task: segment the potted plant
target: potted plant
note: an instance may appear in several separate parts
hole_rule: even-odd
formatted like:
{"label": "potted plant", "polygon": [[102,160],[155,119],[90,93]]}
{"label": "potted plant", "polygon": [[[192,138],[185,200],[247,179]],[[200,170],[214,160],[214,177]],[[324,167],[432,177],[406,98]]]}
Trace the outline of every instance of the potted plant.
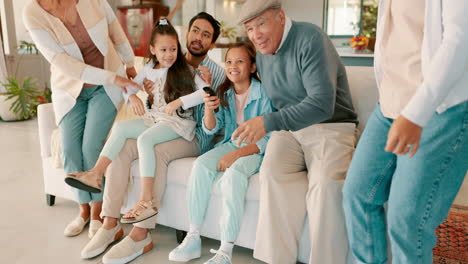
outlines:
{"label": "potted plant", "polygon": [[1,84],[6,88],[6,92],[0,94],[3,98],[3,105],[1,108],[0,115],[3,120],[26,120],[36,115],[37,106],[40,102],[44,102],[43,98],[37,86],[37,83],[30,77],[25,77],[22,81],[18,81],[15,77],[8,77],[6,83]]}
{"label": "potted plant", "polygon": [[220,28],[221,26],[220,33],[219,43],[224,44],[229,44],[229,43],[234,41],[237,33],[236,28],[237,27],[228,27],[226,22],[225,21],[221,21]]}
{"label": "potted plant", "polygon": [[[26,77],[22,80],[18,80],[17,75],[18,70],[21,60],[23,53],[18,60],[14,76],[9,76],[1,85],[5,88],[4,92],[0,93],[0,118],[6,121],[19,120],[25,120],[35,116],[37,107],[38,104],[47,102],[48,94],[50,90],[46,89],[43,93],[39,90],[37,82],[32,77]],[[33,43],[29,43],[25,41],[21,41],[18,49],[30,54],[38,54],[38,51],[36,47]]]}
{"label": "potted plant", "polygon": [[367,46],[368,49],[374,51],[376,33],[377,21],[378,5],[378,1],[376,0],[366,0],[364,3],[362,13],[362,21],[361,36],[365,37],[369,39],[368,48]]}

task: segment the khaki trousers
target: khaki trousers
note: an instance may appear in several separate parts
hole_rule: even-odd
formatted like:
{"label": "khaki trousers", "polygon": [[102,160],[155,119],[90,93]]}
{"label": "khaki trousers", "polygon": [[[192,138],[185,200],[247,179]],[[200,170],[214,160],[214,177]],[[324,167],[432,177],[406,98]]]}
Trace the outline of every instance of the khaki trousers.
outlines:
{"label": "khaki trousers", "polygon": [[277,264],[287,264],[296,263],[299,239],[300,239],[307,213],[309,217],[309,222],[311,246],[311,255],[309,263],[316,264],[345,264],[348,252],[348,242],[342,205],[342,188],[347,170],[351,160],[356,141],[356,126],[351,123],[329,123],[313,125],[295,132],[283,131],[273,132],[268,144],[263,162],[260,171],[260,189],[259,216],[254,253],[254,257],[268,263]]}
{"label": "khaki trousers", "polygon": [[[120,209],[127,194],[130,176],[131,163],[138,158],[137,140],[132,139],[128,139],[120,152],[108,168],[106,172],[104,195],[101,217],[107,217],[120,218]],[[199,146],[196,138],[192,141],[188,141],[182,138],[179,138],[174,140],[155,145],[154,149],[156,161],[155,176],[155,182],[153,192],[153,203],[159,209],[166,185],[168,164],[172,161],[177,159],[189,157],[196,157],[199,153]],[[144,221],[134,224],[134,226],[150,229],[156,228],[156,216]]]}

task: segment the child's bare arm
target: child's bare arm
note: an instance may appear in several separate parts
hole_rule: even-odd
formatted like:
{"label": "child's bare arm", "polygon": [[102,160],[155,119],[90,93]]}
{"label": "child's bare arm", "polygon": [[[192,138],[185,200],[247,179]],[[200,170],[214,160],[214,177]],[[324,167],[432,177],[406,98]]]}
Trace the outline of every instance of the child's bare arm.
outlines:
{"label": "child's bare arm", "polygon": [[235,150],[225,155],[218,161],[217,168],[218,171],[224,171],[228,168],[238,159],[242,157],[251,155],[260,152],[260,150],[256,144],[251,144],[246,146],[245,146]]}

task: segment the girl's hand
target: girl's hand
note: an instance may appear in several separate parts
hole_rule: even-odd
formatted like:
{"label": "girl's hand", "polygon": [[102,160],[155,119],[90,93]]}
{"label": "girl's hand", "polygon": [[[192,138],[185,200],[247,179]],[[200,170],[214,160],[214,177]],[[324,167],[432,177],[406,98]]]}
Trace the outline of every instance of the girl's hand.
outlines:
{"label": "girl's hand", "polygon": [[199,66],[198,69],[200,72],[201,78],[210,86],[211,86],[212,80],[212,75],[208,67],[204,66]]}
{"label": "girl's hand", "polygon": [[134,94],[132,94],[129,98],[133,111],[136,115],[141,116],[145,114],[145,109],[144,104],[140,98]]}
{"label": "girl's hand", "polygon": [[167,105],[165,109],[166,113],[171,116],[176,112],[176,110],[180,108],[183,104],[182,100],[179,98],[173,101],[168,104]]}
{"label": "girl's hand", "polygon": [[137,73],[134,67],[131,67],[126,69],[126,73],[128,78],[129,79],[133,80],[137,74]]}
{"label": "girl's hand", "polygon": [[154,90],[154,85],[155,83],[150,80],[146,78],[143,80],[144,90],[145,91],[149,94],[150,93]]}
{"label": "girl's hand", "polygon": [[205,110],[209,111],[213,111],[219,107],[220,103],[220,99],[216,96],[210,96],[209,94],[205,93],[204,96]]}
{"label": "girl's hand", "polygon": [[240,157],[237,152],[237,150],[235,150],[225,155],[218,161],[217,168],[218,171],[224,171],[228,168]]}
{"label": "girl's hand", "polygon": [[114,84],[121,87],[121,88],[124,93],[128,93],[127,92],[126,86],[129,86],[137,89],[142,90],[142,87],[140,86],[136,83],[126,78],[122,77],[118,75],[117,75],[114,81]]}
{"label": "girl's hand", "polygon": [[400,115],[393,123],[390,128],[387,138],[387,143],[385,149],[385,151],[393,153],[397,155],[404,155],[408,153],[410,158],[415,155],[418,149],[422,131],[422,127],[421,127],[404,117],[405,116]]}

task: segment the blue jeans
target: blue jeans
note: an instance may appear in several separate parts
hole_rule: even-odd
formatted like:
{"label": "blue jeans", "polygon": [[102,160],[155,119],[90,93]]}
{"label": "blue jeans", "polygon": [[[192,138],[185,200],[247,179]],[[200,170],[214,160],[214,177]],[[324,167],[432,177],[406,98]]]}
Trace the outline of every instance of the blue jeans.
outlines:
{"label": "blue jeans", "polygon": [[[432,264],[432,250],[436,243],[435,229],[445,219],[466,174],[468,167],[468,101],[446,110],[443,114],[435,114],[427,126],[423,128],[418,152],[411,158],[406,155],[399,156],[384,151],[388,132],[394,120],[383,116],[378,105],[368,123],[359,142],[349,169],[343,192],[344,196],[343,203],[350,246],[356,263],[387,263],[387,233],[389,238],[392,254],[392,264]],[[388,202],[387,216],[385,219],[384,203]]]}
{"label": "blue jeans", "polygon": [[[64,167],[66,173],[78,172],[90,170],[95,164],[103,147],[106,138],[117,114],[117,110],[102,86],[94,86],[96,87],[83,88],[76,101],[75,105],[62,119],[59,125],[61,130],[62,148],[62,156]],[[97,193],[92,193],[76,189],[79,204],[83,204],[91,202],[99,202],[103,200],[103,192]]]}

